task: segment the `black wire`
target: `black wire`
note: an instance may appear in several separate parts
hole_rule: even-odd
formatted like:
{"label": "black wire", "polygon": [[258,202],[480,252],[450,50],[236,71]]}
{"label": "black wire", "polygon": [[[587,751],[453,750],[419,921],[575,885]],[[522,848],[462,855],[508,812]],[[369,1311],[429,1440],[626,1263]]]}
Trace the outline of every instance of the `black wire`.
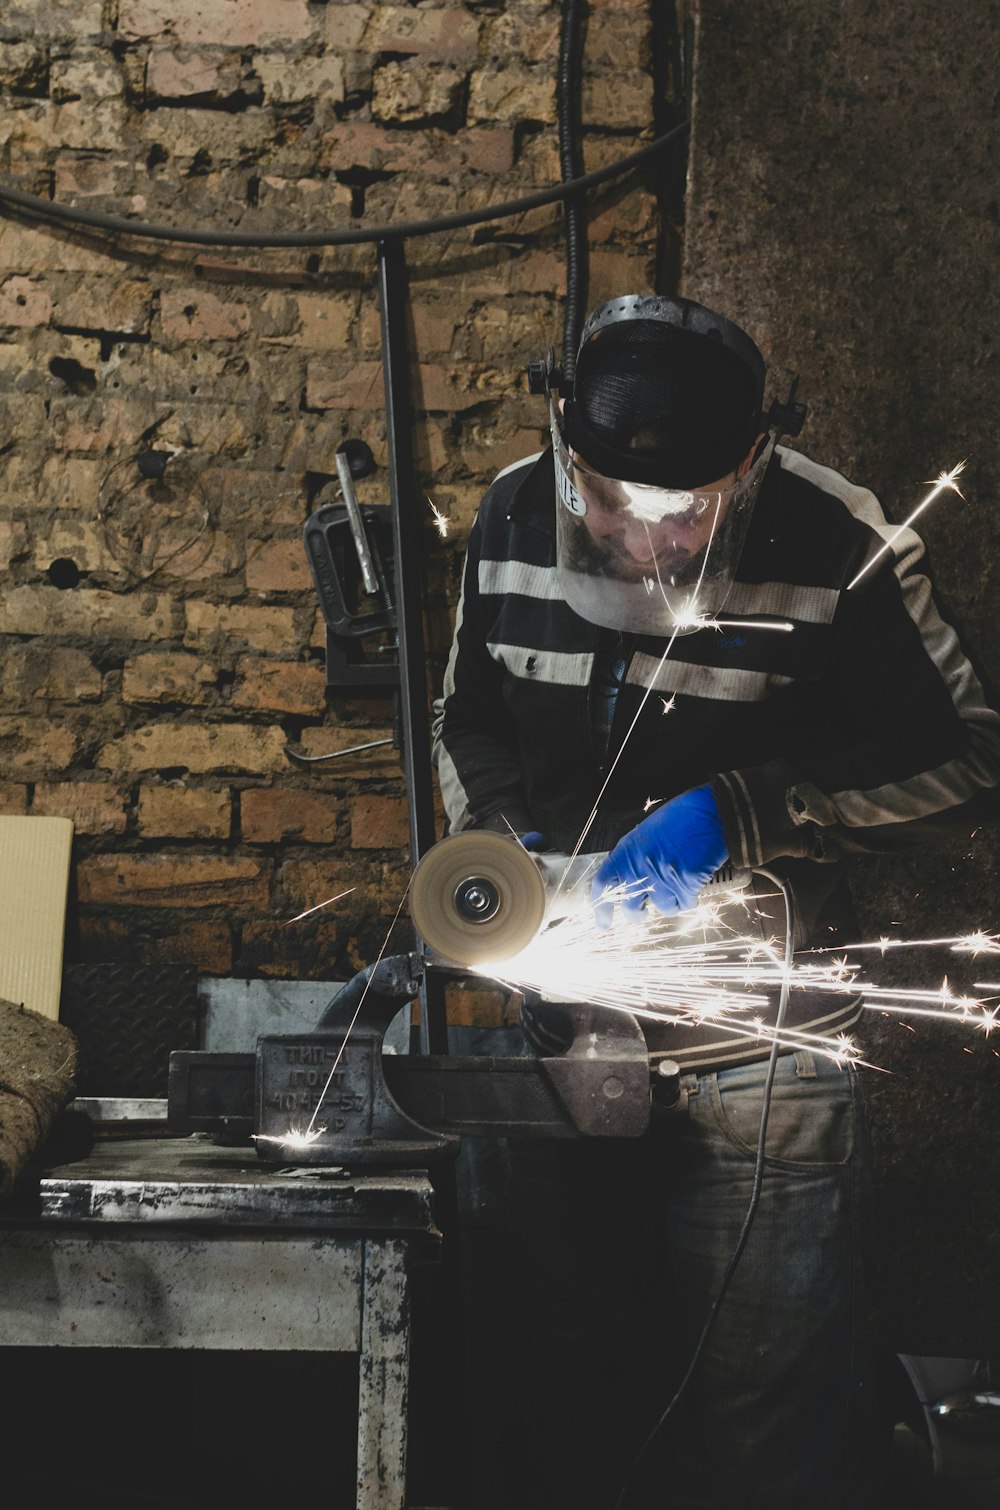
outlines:
{"label": "black wire", "polygon": [[625,1510],[637,1474],[648,1452],[659,1437],[689,1385],[747,1242],[760,1199],[763,1180],[767,1128],[773,1083],[779,1051],[779,1039],[787,1009],[790,987],[790,974],[794,949],[794,921],[790,889],[786,882],[769,871],[759,869],[758,873],[779,887],[785,902],[786,938],[783,981],[773,1031],[774,1036],[768,1061],[763,1095],[752,1190],[742,1227],[711,1309],[682,1380],[669,1404],[643,1443],[633,1460],[613,1510]]}
{"label": "black wire", "polygon": [[[579,136],[579,121],[582,0],[564,0],[558,72],[558,115],[560,162],[563,183],[572,183],[582,171],[582,155]],[[564,315],[563,370],[566,381],[572,382],[588,287],[588,239],[586,195],[577,193],[565,200],[564,217],[566,244],[566,302]]]}
{"label": "black wire", "polygon": [[0,203],[7,203],[43,219],[146,239],[182,242],[199,245],[256,248],[320,247],[379,242],[434,234],[523,213],[545,205],[569,199],[599,185],[632,172],[664,150],[688,128],[688,121],[682,121],[668,132],[621,159],[561,184],[494,206],[417,221],[403,222],[366,229],[353,228],[307,233],[263,233],[207,231],[161,225],[71,207],[0,184]]}

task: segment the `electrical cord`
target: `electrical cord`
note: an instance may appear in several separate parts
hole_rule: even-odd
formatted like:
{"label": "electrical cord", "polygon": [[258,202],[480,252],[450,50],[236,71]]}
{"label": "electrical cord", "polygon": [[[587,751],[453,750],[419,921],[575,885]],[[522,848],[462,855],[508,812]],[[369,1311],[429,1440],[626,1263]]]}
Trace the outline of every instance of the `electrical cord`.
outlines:
{"label": "electrical cord", "polygon": [[500,204],[419,221],[400,222],[366,229],[355,227],[307,233],[263,233],[210,231],[162,225],[68,206],[0,184],[0,201],[43,219],[133,237],[216,247],[271,248],[302,248],[371,243],[429,235],[516,215],[536,208],[569,199],[606,182],[627,175],[661,153],[689,127],[686,119],[642,148],[611,163],[563,183]]}
{"label": "electrical cord", "polygon": [[784,899],[786,933],[783,978],[764,1087],[751,1195],[740,1232],[716,1296],[684,1375],[672,1399],[633,1459],[613,1510],[625,1510],[639,1470],[648,1452],[659,1437],[688,1387],[747,1243],[762,1192],[767,1128],[774,1076],[780,1049],[780,1036],[787,1010],[790,991],[790,975],[794,951],[794,916],[790,889],[784,880],[768,870],[757,868],[757,872],[778,887]]}
{"label": "electrical cord", "polygon": [[[564,0],[558,71],[558,118],[560,165],[564,183],[571,182],[581,174],[582,162],[579,134],[579,119],[582,0]],[[566,256],[566,296],[563,345],[563,370],[567,382],[572,382],[587,295],[588,277],[588,244],[587,203],[584,195],[575,195],[565,200],[564,213]]]}

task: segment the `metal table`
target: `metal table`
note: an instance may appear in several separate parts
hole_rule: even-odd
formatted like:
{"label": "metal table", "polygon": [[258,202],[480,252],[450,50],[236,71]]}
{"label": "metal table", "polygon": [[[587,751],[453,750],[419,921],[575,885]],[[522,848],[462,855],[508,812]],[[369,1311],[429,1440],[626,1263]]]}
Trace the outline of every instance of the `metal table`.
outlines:
{"label": "metal table", "polygon": [[423,1172],[353,1175],[329,1168],[273,1168],[260,1163],[251,1149],[216,1146],[201,1135],[182,1137],[99,1136],[89,1157],[43,1172],[38,1211],[0,1220],[0,1341],[6,1346],[165,1348],[350,1352],[359,1356],[356,1510],[402,1510],[405,1504],[409,1327],[408,1265],[416,1258],[437,1258],[441,1239],[433,1221],[431,1184]]}

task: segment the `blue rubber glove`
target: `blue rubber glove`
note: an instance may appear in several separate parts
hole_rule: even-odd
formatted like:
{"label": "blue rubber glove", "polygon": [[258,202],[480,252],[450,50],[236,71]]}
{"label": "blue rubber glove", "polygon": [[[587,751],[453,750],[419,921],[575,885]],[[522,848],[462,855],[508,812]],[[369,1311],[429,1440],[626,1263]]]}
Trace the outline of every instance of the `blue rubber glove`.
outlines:
{"label": "blue rubber glove", "polygon": [[546,846],[547,842],[544,835],[537,831],[531,831],[517,836],[523,848],[530,852],[541,852]]}
{"label": "blue rubber glove", "polygon": [[598,928],[609,928],[613,917],[613,904],[601,900],[605,889],[622,885],[635,886],[636,892],[619,903],[625,914],[636,918],[648,899],[657,911],[668,916],[693,906],[702,887],[729,857],[714,796],[707,785],[685,792],[651,813],[621,839],[599,868],[593,882],[591,897]]}

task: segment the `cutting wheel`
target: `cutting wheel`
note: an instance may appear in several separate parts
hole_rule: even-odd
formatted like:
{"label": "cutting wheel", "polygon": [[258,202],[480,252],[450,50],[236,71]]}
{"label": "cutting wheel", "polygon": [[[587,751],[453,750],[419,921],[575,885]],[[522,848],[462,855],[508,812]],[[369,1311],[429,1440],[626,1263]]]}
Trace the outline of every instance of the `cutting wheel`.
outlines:
{"label": "cutting wheel", "polygon": [[428,851],[415,868],[410,887],[410,912],[417,930],[425,945],[453,964],[474,966],[510,958],[529,944],[542,926],[547,897],[543,877],[530,856],[514,837],[479,831],[456,834],[442,840]]}

